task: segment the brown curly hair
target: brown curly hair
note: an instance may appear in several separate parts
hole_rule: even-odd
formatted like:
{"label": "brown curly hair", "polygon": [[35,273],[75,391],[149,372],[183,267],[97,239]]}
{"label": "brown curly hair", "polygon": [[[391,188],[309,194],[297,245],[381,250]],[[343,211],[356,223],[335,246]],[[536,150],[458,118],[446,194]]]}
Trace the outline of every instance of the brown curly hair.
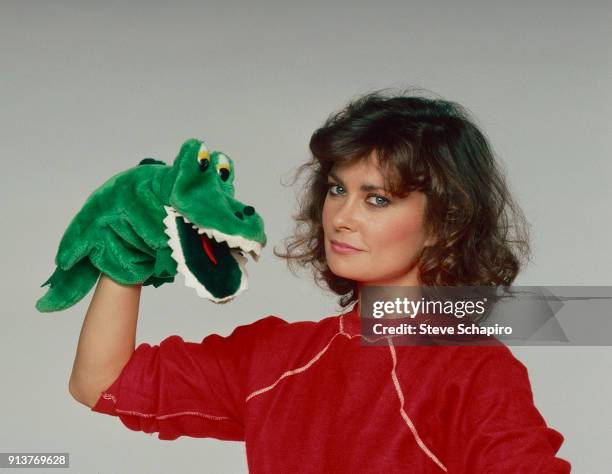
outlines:
{"label": "brown curly hair", "polygon": [[310,267],[316,284],[341,296],[338,303],[344,308],[358,299],[358,282],[333,275],[326,263],[322,222],[322,209],[328,190],[327,175],[336,163],[350,163],[367,158],[372,152],[376,153],[386,187],[394,195],[402,197],[414,189],[426,194],[425,229],[437,237],[436,244],[424,248],[418,264],[420,283],[426,286],[509,286],[530,257],[528,222],[512,197],[504,177],[487,140],[471,118],[467,110],[457,103],[436,98],[429,98],[406,91],[390,94],[384,89],[364,94],[351,101],[341,110],[330,115],[323,125],[313,133],[309,145],[312,158],[298,168],[294,182],[304,170],[310,170],[298,208],[294,235],[284,240],[285,253],[274,250],[275,255],[284,259],[293,273],[295,266]]}

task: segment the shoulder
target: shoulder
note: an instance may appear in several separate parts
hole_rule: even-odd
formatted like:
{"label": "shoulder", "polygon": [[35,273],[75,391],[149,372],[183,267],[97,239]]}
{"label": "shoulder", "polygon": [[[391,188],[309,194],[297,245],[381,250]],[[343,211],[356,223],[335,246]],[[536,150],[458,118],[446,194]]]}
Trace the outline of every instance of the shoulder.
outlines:
{"label": "shoulder", "polygon": [[[289,322],[277,315],[270,315],[251,323],[237,327],[229,337],[235,338],[234,347],[240,347],[248,356],[242,357],[244,367],[247,374],[247,386],[254,390],[271,383],[288,371],[298,369],[304,366],[317,357],[330,343],[339,332],[338,316],[328,316],[316,321],[301,321]],[[250,347],[245,352],[244,347]]]}
{"label": "shoulder", "polygon": [[322,336],[339,331],[338,316],[326,316],[318,320],[303,320],[290,322],[283,318],[275,315],[270,315],[249,324],[249,330],[258,334],[264,340],[270,341],[277,339],[284,341],[293,341],[296,339],[302,339],[314,336]]}
{"label": "shoulder", "polygon": [[449,367],[457,368],[462,367],[468,370],[472,370],[483,364],[491,361],[508,360],[512,360],[520,363],[506,345],[498,341],[489,345],[475,346],[466,345],[450,346],[433,345],[429,346],[425,345],[420,346],[395,344],[395,350],[398,355],[398,359],[424,359]]}
{"label": "shoulder", "polygon": [[412,374],[418,373],[421,380],[429,380],[431,384],[467,388],[475,382],[480,382],[495,385],[517,385],[523,388],[529,388],[528,370],[524,364],[516,358],[507,346],[502,344],[493,346],[397,346],[393,349],[397,352],[397,365],[398,371]]}
{"label": "shoulder", "polygon": [[294,345],[299,340],[307,340],[314,336],[324,336],[338,331],[339,325],[338,316],[327,316],[319,320],[306,320],[290,322],[283,318],[276,315],[268,315],[249,323],[237,326],[228,337],[235,339],[247,338],[256,341],[260,344],[277,342],[289,345]]}

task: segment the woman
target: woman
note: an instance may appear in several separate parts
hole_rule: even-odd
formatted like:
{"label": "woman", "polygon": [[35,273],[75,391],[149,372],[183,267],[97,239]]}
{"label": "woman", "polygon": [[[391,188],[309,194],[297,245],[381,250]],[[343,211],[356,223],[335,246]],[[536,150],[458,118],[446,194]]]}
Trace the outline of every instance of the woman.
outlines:
{"label": "woman", "polygon": [[533,403],[527,370],[506,347],[404,347],[398,346],[362,347],[358,306],[364,285],[511,285],[529,251],[523,217],[511,197],[485,138],[459,104],[404,94],[387,95],[383,90],[360,97],[335,114],[313,134],[310,144],[313,159],[301,168],[311,170],[294,237],[287,244],[286,253],[276,253],[290,263],[310,267],[316,280],[341,296],[339,305],[350,310],[320,320],[289,323],[273,315],[236,328],[227,338],[212,333],[197,344],[172,335],[154,347],[144,343],[134,350],[140,287],[123,287],[102,275],[85,319],[69,387],[73,397],[99,412],[118,416],[129,429],[159,433],[159,439],[174,439],[181,435],[245,441],[249,468],[253,472],[569,472],[570,464],[554,456],[564,438],[548,427]]}

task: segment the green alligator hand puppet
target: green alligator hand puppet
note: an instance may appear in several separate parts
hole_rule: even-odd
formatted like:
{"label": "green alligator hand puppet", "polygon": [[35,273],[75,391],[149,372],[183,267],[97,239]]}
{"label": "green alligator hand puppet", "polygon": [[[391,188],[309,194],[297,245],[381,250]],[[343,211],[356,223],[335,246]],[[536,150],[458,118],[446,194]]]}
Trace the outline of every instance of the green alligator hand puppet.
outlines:
{"label": "green alligator hand puppet", "polygon": [[185,284],[195,289],[200,296],[217,303],[228,302],[247,288],[246,253],[257,261],[266,240],[262,219],[251,206],[245,205],[234,198],[234,162],[222,152],[209,152],[204,141],[190,139],[183,144],[172,166],[150,158],[144,159],[136,166],[112,177],[90,195],[81,209],[71,221],[61,240],[55,261],[57,269],[41,287],[49,285],[48,292],[37,301],[36,308],[42,312],[60,311],[74,305],[89,292],[102,272],[121,284],[130,285],[138,284],[158,286],[173,281],[178,270],[185,278]]}

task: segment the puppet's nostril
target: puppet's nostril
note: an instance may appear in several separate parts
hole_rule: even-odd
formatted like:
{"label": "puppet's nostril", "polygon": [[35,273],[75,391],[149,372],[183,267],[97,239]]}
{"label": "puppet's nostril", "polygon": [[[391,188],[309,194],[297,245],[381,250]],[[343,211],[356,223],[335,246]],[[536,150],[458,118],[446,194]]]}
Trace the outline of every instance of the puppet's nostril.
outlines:
{"label": "puppet's nostril", "polygon": [[244,210],[244,214],[248,216],[253,215],[255,211],[253,207],[251,206],[245,206]]}
{"label": "puppet's nostril", "polygon": [[243,216],[242,213],[241,213],[237,211],[236,213],[235,211],[235,215],[240,219],[243,220]]}

